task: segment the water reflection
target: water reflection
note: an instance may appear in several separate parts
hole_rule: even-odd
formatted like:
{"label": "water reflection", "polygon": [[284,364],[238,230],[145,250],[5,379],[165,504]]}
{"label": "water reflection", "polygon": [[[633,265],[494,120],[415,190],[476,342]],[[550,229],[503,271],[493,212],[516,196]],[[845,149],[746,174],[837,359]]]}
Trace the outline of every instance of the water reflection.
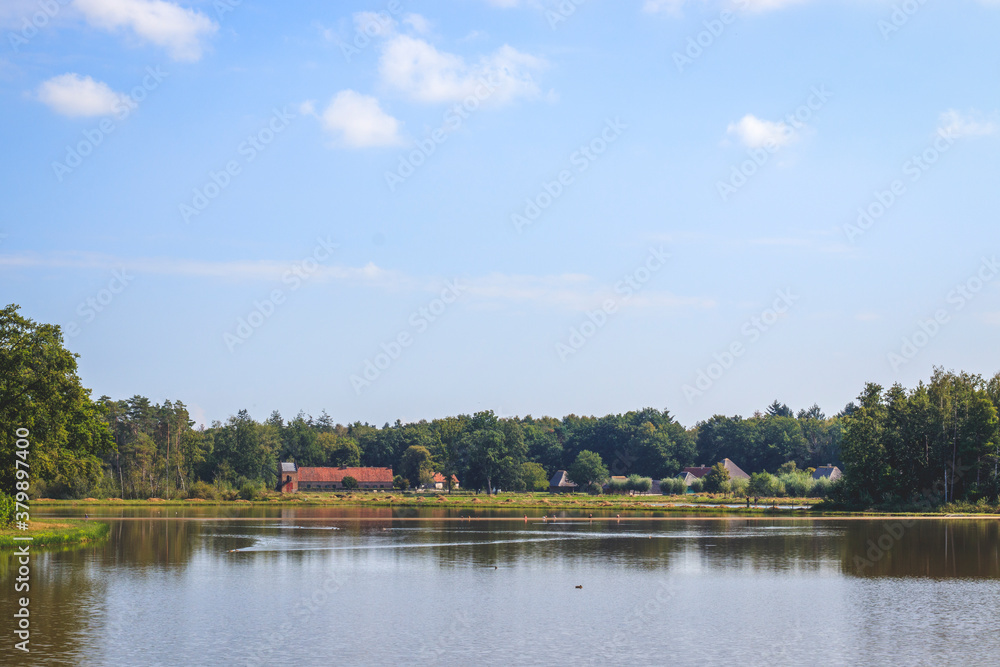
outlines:
{"label": "water reflection", "polygon": [[[957,663],[965,647],[920,627],[922,617],[961,639],[971,622],[983,632],[1000,614],[993,611],[966,622],[970,605],[990,605],[1000,591],[1000,522],[993,520],[877,520],[774,518],[641,518],[563,513],[544,518],[496,510],[475,513],[437,508],[199,508],[103,508],[90,514],[111,524],[110,540],[87,548],[33,553],[31,566],[32,662],[39,664],[194,664],[263,661],[329,664],[316,656],[334,655],[347,664],[402,662],[421,656],[431,662],[466,664],[488,653],[496,663],[551,662],[566,654],[615,657],[625,650],[663,657],[668,649],[682,651],[678,664],[716,662],[781,663],[920,662],[940,649],[923,645],[931,635],[951,647],[942,662]],[[740,652],[725,644],[705,647],[705,639],[722,621]],[[0,557],[0,585],[13,592],[16,563],[7,555]],[[11,618],[15,595],[0,596],[0,616]],[[14,664],[10,644],[0,647],[0,664]],[[995,632],[979,648],[1000,651]],[[372,645],[386,652],[372,660]],[[890,636],[872,627],[896,629]],[[973,653],[961,659],[979,665]],[[828,641],[816,649],[817,635]]]}

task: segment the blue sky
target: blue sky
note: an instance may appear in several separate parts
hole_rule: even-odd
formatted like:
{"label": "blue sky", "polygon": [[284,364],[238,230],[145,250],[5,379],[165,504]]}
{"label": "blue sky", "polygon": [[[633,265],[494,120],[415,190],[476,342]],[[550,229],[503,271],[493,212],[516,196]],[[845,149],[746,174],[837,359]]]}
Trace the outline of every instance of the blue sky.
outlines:
{"label": "blue sky", "polygon": [[991,375],[999,370],[1000,268],[996,268],[1000,113],[1000,3],[983,0],[884,2],[880,0],[456,0],[449,2],[304,2],[117,0],[12,0],[0,7],[0,75],[3,206],[0,222],[0,292],[32,319],[62,324],[92,394],[181,399],[205,423],[247,408],[255,417],[327,410],[337,421],[406,421],[491,409],[502,415],[604,414],[649,406],[669,409],[688,426],[718,413],[748,415],[777,398],[797,409],[816,402],[831,415],[859,393],[865,381],[914,385],[936,365]]}

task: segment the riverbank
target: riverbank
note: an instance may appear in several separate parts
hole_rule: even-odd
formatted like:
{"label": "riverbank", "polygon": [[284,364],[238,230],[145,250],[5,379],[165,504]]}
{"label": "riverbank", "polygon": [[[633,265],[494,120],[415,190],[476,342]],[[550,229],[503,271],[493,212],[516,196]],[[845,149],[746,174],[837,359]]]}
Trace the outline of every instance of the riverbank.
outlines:
{"label": "riverbank", "polygon": [[269,493],[257,500],[143,499],[139,500],[103,499],[63,500],[37,499],[32,502],[38,506],[67,507],[158,507],[162,506],[183,507],[215,506],[230,507],[395,507],[406,508],[433,507],[484,510],[496,509],[526,511],[533,514],[555,512],[640,512],[644,514],[678,514],[682,513],[755,515],[766,514],[799,514],[805,516],[944,516],[964,515],[975,516],[992,516],[1000,513],[1000,508],[984,505],[946,506],[929,510],[902,512],[898,509],[851,511],[823,506],[819,498],[761,498],[747,509],[745,499],[712,495],[642,496],[590,496],[579,494],[556,495],[545,493],[509,493],[490,496],[466,493],[408,494],[377,492],[339,493],[307,493],[285,494]]}
{"label": "riverbank", "polygon": [[[243,507],[279,506],[346,507],[428,507],[517,509],[534,510],[651,510],[668,511],[697,509],[720,510],[746,509],[745,499],[706,495],[694,495],[592,496],[580,494],[557,495],[546,493],[507,493],[490,496],[467,493],[410,493],[362,492],[320,493],[301,492],[294,494],[268,494],[256,500],[174,499],[89,499],[62,500],[41,498],[31,501],[38,506],[158,507],[162,506],[185,507],[212,506]],[[761,498],[754,508],[760,510],[782,508],[806,509],[820,499]]]}
{"label": "riverbank", "polygon": [[[102,540],[108,536],[110,529],[107,523],[96,521],[86,521],[63,519],[55,520],[36,519],[29,521],[29,530],[20,530],[13,528],[0,530],[0,550],[7,550],[28,544],[32,547],[51,546],[66,546],[80,544]],[[15,540],[16,537],[31,537],[32,541]]]}

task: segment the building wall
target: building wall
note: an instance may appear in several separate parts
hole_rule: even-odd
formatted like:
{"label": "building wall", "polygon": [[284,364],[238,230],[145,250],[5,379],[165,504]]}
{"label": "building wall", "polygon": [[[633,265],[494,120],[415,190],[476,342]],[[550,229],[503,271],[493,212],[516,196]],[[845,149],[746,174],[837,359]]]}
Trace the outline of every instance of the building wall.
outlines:
{"label": "building wall", "polygon": [[286,473],[281,476],[281,490],[284,492],[293,493],[298,490],[298,473]]}

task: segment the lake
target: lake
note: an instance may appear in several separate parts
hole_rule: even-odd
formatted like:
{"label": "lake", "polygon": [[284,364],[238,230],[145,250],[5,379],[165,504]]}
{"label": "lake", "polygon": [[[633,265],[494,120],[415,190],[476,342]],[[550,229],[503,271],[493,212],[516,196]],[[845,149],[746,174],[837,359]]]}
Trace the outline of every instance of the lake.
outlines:
{"label": "lake", "polygon": [[[77,665],[328,664],[582,664],[771,665],[804,664],[996,665],[1000,650],[1000,521],[991,519],[870,520],[862,519],[624,517],[573,514],[523,519],[523,512],[478,512],[440,509],[222,508],[90,508],[91,519],[110,522],[111,538],[98,546],[34,553],[31,562],[31,654],[14,651],[10,634],[0,650],[2,664]],[[15,560],[2,555],[2,617],[10,619],[15,609]],[[82,516],[78,508],[46,508],[47,516]]]}

